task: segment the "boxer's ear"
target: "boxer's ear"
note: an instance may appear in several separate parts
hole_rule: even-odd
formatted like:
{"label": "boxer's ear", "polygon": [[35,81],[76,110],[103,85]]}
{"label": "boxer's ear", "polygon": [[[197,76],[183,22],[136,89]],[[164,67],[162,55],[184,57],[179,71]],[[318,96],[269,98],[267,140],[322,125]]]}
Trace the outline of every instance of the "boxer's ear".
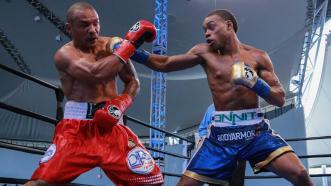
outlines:
{"label": "boxer's ear", "polygon": [[72,27],[71,23],[67,23],[69,22],[65,23],[65,29],[67,33],[71,36],[71,33]]}
{"label": "boxer's ear", "polygon": [[227,30],[231,30],[231,29],[235,31],[234,26],[233,28],[233,24],[230,20],[226,20],[225,23],[227,27]]}

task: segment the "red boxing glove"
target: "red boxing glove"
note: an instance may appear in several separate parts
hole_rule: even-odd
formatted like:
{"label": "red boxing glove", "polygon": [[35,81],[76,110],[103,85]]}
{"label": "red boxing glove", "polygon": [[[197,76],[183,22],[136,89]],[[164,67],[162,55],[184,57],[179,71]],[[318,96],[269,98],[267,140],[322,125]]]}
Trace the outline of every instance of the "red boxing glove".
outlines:
{"label": "red boxing glove", "polygon": [[154,25],[148,21],[144,20],[141,20],[136,23],[136,24],[132,26],[128,33],[126,34],[125,39],[129,40],[136,48],[139,48],[146,40],[146,42],[150,42],[154,40],[156,37],[156,29]]}
{"label": "red boxing glove", "polygon": [[137,48],[141,46],[145,41],[150,42],[154,40],[156,36],[156,30],[155,26],[151,23],[145,20],[141,20],[136,23],[136,24],[132,26],[127,34],[126,33],[125,39],[114,53],[117,56],[125,63],[127,63],[128,59],[133,55],[136,49]]}
{"label": "red boxing glove", "polygon": [[111,129],[114,125],[116,125],[121,118],[123,114],[128,108],[132,103],[132,98],[130,95],[126,94],[122,94],[114,98],[109,101],[106,101],[105,105],[100,109],[96,111],[93,117],[93,122],[100,127],[107,130],[107,129]]}

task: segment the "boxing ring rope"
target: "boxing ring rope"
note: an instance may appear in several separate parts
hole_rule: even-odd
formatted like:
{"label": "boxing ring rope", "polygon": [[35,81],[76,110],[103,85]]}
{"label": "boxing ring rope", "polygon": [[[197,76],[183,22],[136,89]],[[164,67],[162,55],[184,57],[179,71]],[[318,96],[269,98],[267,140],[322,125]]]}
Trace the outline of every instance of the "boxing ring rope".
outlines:
{"label": "boxing ring rope", "polygon": [[145,123],[142,121],[126,115],[124,117],[129,120],[134,121],[134,122],[149,128],[151,128],[155,130],[159,131],[171,136],[178,138],[191,143],[194,145],[195,143],[194,141],[180,136],[166,131],[156,127],[150,125]]}
{"label": "boxing ring rope", "polygon": [[[9,110],[13,112],[18,113],[25,115],[44,121],[55,124],[58,121],[55,119],[40,115],[26,110],[11,106],[8,105],[3,103],[0,103],[0,108],[3,108]],[[0,147],[29,153],[42,155],[43,153],[44,155],[44,150],[39,149],[20,145],[16,145],[8,143],[2,142],[0,142]],[[310,140],[327,139],[331,138],[331,136],[321,136],[319,137],[296,138],[295,138],[284,140],[289,141],[295,141]],[[145,147],[149,150],[150,150],[170,155],[175,157],[187,159],[191,159],[189,157],[183,156],[181,155],[160,150],[151,148],[149,147]],[[322,154],[318,155],[305,155],[297,156],[301,159],[306,158],[318,158],[331,157],[331,154]],[[277,176],[245,176],[245,179],[260,179],[277,178],[281,178]],[[139,120],[129,116],[124,116],[128,119],[144,126],[149,127],[149,125],[148,125],[143,122]],[[190,142],[191,141],[163,130],[161,129],[156,129],[168,134]],[[311,177],[320,177],[331,176],[331,174],[312,174]],[[163,172],[164,175],[169,176],[181,177],[181,175],[180,174],[176,174],[165,172]]]}
{"label": "boxing ring rope", "polygon": [[[33,76],[16,70],[6,66],[0,63],[0,68],[6,71],[18,76],[32,81],[49,88],[54,90],[56,94],[57,102],[57,119],[46,116],[17,107],[0,102],[0,108],[5,109],[9,111],[27,116],[43,121],[56,125],[63,115],[63,109],[61,105],[64,97],[62,90],[58,87]],[[44,154],[45,150],[19,145],[9,144],[11,143],[0,142],[0,147],[24,152],[41,155]],[[171,136],[181,139],[194,144],[194,141],[184,138],[180,136],[155,127],[149,125],[139,120],[129,116],[124,115],[124,119],[132,121],[137,123],[146,127],[152,128],[159,131]],[[179,154],[167,152],[162,150],[155,149],[150,147],[146,147],[148,150],[158,152],[165,154],[170,155],[174,157],[186,159],[190,159],[190,157]],[[175,176],[179,177],[182,175],[164,172],[163,173],[164,175],[171,176]]]}
{"label": "boxing ring rope", "polygon": [[321,136],[317,137],[313,137],[299,138],[290,138],[284,140],[286,141],[295,141],[310,140],[324,139],[328,139],[331,138],[331,136]]}
{"label": "boxing ring rope", "polygon": [[6,71],[21,77],[35,82],[40,84],[44,86],[54,90],[57,91],[60,89],[58,86],[53,85],[38,78],[23,72],[21,72],[11,68],[0,63],[0,68]]}
{"label": "boxing ring rope", "polygon": [[[0,102],[0,108],[2,108],[10,111],[28,116],[44,121],[54,124],[56,124],[61,118],[62,120],[63,110],[57,110],[57,114],[56,119],[25,110],[20,108],[8,105],[4,103]],[[68,33],[65,31],[63,22],[57,18],[55,14],[37,0],[27,0],[27,2],[35,8],[41,13],[49,20],[60,30],[68,37]],[[57,100],[61,100],[61,104],[64,97],[61,89],[60,88],[29,75],[15,70],[12,72],[11,69],[0,64],[0,68],[1,68],[19,76],[31,80],[47,87],[55,90]],[[44,154],[44,150],[7,143],[0,141],[0,147],[31,153],[38,154]],[[152,126],[130,116],[124,115],[124,119],[129,120],[149,128],[162,132],[166,134],[194,144],[195,142],[180,136]],[[0,182],[7,183],[14,183],[23,184],[29,180],[24,179],[6,178],[0,177]],[[284,140],[288,141],[301,141],[306,140],[327,139],[331,138],[331,136],[322,136],[318,137],[297,138],[287,139]],[[190,159],[190,157],[183,156],[178,154],[169,153],[161,150],[145,147],[149,150],[159,152],[181,158]],[[298,157],[300,158],[310,158],[331,157],[331,154],[323,154],[321,155],[304,155]],[[258,179],[277,178],[281,178],[277,176],[245,176],[245,179]],[[331,176],[331,174],[312,174],[311,177],[316,177]],[[180,177],[183,176],[180,174],[175,174],[171,173],[163,172],[164,175]],[[85,185],[83,184],[68,184],[71,185]],[[277,113],[271,117],[276,117]],[[61,91],[60,93],[56,91]],[[276,112],[276,110],[273,111]]]}
{"label": "boxing ring rope", "polygon": [[[58,120],[32,112],[16,107],[5,104],[0,102],[0,108],[2,108],[10,111],[28,116],[44,121],[54,124],[58,122]],[[11,143],[0,142],[0,147],[29,153],[42,155],[45,151],[40,149],[19,145],[9,144]],[[331,138],[331,136],[321,136],[317,137],[297,138],[288,139],[284,139],[287,141],[295,141],[310,140],[327,139]],[[187,159],[190,159],[190,157],[183,156],[181,155],[160,150],[151,148],[149,147],[145,147],[149,150],[150,150],[170,155],[175,157]],[[322,154],[318,155],[305,155],[297,156],[302,159],[305,158],[316,158],[331,157],[331,154]],[[277,178],[281,178],[277,176],[245,176],[245,179],[258,179]],[[129,116],[125,116],[127,119],[138,123],[146,127],[150,127],[149,125],[139,120]],[[193,142],[191,141],[179,136],[168,132],[161,129],[156,129],[160,131],[179,138],[183,140],[187,140],[189,142]],[[311,177],[320,177],[331,176],[331,174],[312,174]],[[181,175],[180,174],[176,174],[165,172],[162,173],[165,174],[163,175],[180,177]]]}
{"label": "boxing ring rope", "polygon": [[[59,87],[42,80],[36,77],[23,72],[21,72],[6,66],[0,63],[0,68],[8,72],[18,76],[22,78],[27,79],[34,82],[46,87],[54,90],[55,92],[56,97],[57,101],[57,107],[56,116],[57,120],[58,120],[62,119],[63,113],[62,103],[64,98],[64,95],[62,89]],[[12,109],[16,109],[15,108],[12,108]],[[17,109],[19,109],[20,108],[16,108]],[[6,105],[1,105],[4,106]]]}
{"label": "boxing ring rope", "polygon": [[34,112],[29,111],[18,107],[12,106],[2,102],[0,102],[0,108],[2,108],[15,113],[21,114],[27,116],[32,117],[36,119],[41,120],[46,122],[51,123],[55,125],[59,121],[55,119],[50,117],[38,114]]}
{"label": "boxing ring rope", "polygon": [[[12,106],[9,105],[2,102],[0,102],[0,108],[2,108],[13,112],[16,113],[32,117],[33,118],[41,120],[50,123],[55,124],[59,121],[56,119],[42,115],[20,108]],[[180,154],[172,153],[156,149],[150,147],[146,147],[147,149],[152,151],[159,152],[179,158],[190,159],[190,157],[181,155]],[[138,121],[140,120],[127,116],[126,117],[133,121]],[[21,148],[17,147],[13,150],[18,150]],[[3,144],[2,145],[0,141],[0,147],[4,147]],[[171,133],[164,131],[170,135],[172,135]],[[5,148],[11,148],[10,146],[6,146]],[[148,125],[144,124],[144,126],[148,127]],[[27,149],[23,148],[22,151],[26,150]],[[186,139],[181,137],[181,139],[185,140]],[[176,135],[174,135],[177,137],[180,137]],[[142,124],[143,122],[140,121]],[[42,152],[41,154],[43,154]]]}
{"label": "boxing ring rope", "polygon": [[[28,111],[24,109],[8,105],[2,102],[0,102],[0,108],[2,108],[13,112],[27,116],[33,117],[33,118],[41,120],[50,123],[55,124],[59,121],[58,120],[42,115],[32,112]],[[146,147],[147,149],[152,151],[159,152],[169,155],[171,155],[175,157],[187,159],[190,159],[190,157],[181,155],[180,154],[172,153],[156,149],[150,147]],[[131,118],[132,120],[136,120],[137,119]],[[181,137],[181,139],[186,139]],[[172,133],[166,132],[170,134]],[[176,135],[175,135],[176,137],[178,136]],[[1,148],[1,144],[0,146]]]}
{"label": "boxing ring rope", "polygon": [[[40,154],[40,155],[44,154],[44,150],[39,149],[20,145],[16,145],[8,143],[2,142],[0,142],[0,148],[5,148],[34,154]],[[331,154],[322,154],[318,155],[301,155],[297,156],[301,159],[310,158],[320,158],[331,157]],[[245,176],[245,179],[256,179],[281,178],[281,177],[274,175],[270,175],[272,176]],[[181,158],[187,158],[180,155],[176,156],[178,155],[172,153],[164,152],[160,150],[150,148],[152,149],[150,150],[155,150],[162,153],[175,156]],[[310,177],[326,177],[331,176],[331,174],[310,174]],[[181,177],[182,176],[181,174],[177,174],[165,172],[163,172],[164,175],[169,176]],[[312,140],[312,138],[316,139],[320,137],[311,137],[307,139],[308,140]],[[327,139],[327,136],[324,136],[323,139]],[[306,139],[302,138],[300,139],[304,140],[307,140]]]}
{"label": "boxing ring rope", "polygon": [[[57,115],[57,119],[39,114],[14,106],[6,104],[7,103],[0,102],[0,108],[16,113],[31,117],[40,120],[56,125],[61,118],[62,118],[63,110],[61,105],[64,97],[62,90],[58,87],[33,76],[16,70],[6,66],[0,63],[0,68],[6,71],[18,76],[35,82],[39,84],[54,90],[56,94],[57,100]],[[43,155],[46,149],[42,149],[20,145],[8,143],[0,141],[0,148],[5,148],[24,152],[34,154]],[[194,141],[175,134],[169,132],[150,125],[142,121],[137,119],[130,116],[124,115],[124,120],[129,120],[146,127],[165,133],[166,135],[175,137],[193,144],[194,146],[195,142]],[[330,139],[331,136],[321,136],[317,137],[295,138],[284,139],[287,141],[300,141],[309,140]],[[186,159],[190,159],[190,156],[184,156],[179,154],[167,152],[162,150],[156,149],[150,147],[146,147],[148,150],[162,153],[176,157]],[[0,178],[0,182],[13,183],[24,183],[28,180],[23,179],[7,178]],[[331,157],[331,154],[322,154],[318,155],[302,155],[297,157],[302,159],[307,158],[320,158]],[[260,179],[277,178],[281,178],[278,176],[245,176],[245,179]],[[310,177],[320,177],[331,176],[331,174],[311,174]],[[163,172],[164,175],[169,176],[181,177],[181,174],[176,174],[167,172]],[[77,185],[76,183],[71,185]],[[38,142],[36,141],[30,141],[33,142]]]}
{"label": "boxing ring rope", "polygon": [[[245,176],[245,179],[269,179],[278,178],[282,178],[282,177],[270,175],[271,176]],[[308,176],[313,177],[330,177],[331,175],[331,174],[311,174]]]}
{"label": "boxing ring rope", "polygon": [[1,142],[0,140],[0,148],[4,148],[8,149],[15,150],[28,153],[35,154],[43,155],[45,152],[45,150],[29,147],[24,146],[20,145],[12,144],[4,142]]}

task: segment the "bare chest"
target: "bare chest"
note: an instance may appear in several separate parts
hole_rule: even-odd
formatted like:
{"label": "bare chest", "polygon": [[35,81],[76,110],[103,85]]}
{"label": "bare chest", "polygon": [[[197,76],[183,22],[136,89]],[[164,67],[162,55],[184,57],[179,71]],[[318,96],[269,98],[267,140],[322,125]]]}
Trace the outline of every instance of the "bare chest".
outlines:
{"label": "bare chest", "polygon": [[93,53],[86,53],[79,51],[78,52],[78,56],[81,60],[85,60],[84,61],[93,63],[96,62],[101,59],[106,57],[110,55],[110,53],[105,50],[100,49],[100,50],[97,51]]}
{"label": "bare chest", "polygon": [[230,82],[231,80],[231,73],[232,65],[237,62],[242,61],[246,64],[250,66],[252,68],[257,71],[257,67],[258,65],[256,60],[253,56],[245,54],[243,54],[236,56],[232,57],[228,56],[222,56],[214,53],[207,56],[206,57],[206,63],[204,67],[208,77],[209,78],[220,81],[225,82]]}

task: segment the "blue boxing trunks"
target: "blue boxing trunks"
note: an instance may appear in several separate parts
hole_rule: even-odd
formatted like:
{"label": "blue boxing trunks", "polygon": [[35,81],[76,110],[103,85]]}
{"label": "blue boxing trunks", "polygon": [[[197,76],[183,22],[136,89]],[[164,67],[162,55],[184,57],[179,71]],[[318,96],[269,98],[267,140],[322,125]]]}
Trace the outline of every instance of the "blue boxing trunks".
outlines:
{"label": "blue boxing trunks", "polygon": [[194,179],[207,183],[227,185],[237,164],[237,159],[247,160],[249,161],[255,173],[264,171],[263,166],[264,167],[276,158],[285,153],[293,151],[291,147],[274,131],[270,127],[268,120],[263,118],[263,114],[260,109],[251,109],[231,111],[215,111],[212,115],[212,122],[208,127],[208,132],[202,143],[198,147],[195,153],[189,163],[184,174],[185,175]]}

